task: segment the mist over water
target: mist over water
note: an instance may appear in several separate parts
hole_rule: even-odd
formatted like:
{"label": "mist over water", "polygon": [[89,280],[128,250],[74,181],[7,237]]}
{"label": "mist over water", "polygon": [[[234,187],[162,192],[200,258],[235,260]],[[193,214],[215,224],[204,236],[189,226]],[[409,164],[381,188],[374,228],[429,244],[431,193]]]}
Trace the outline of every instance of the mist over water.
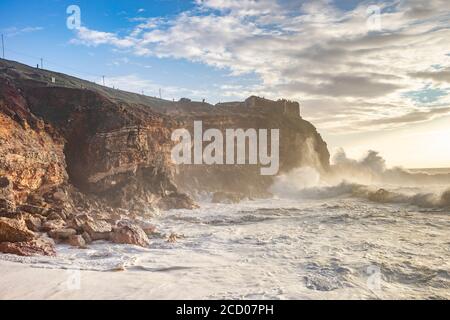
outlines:
{"label": "mist over water", "polygon": [[435,174],[424,172],[414,172],[401,168],[387,168],[385,160],[376,151],[369,151],[365,157],[360,160],[349,159],[343,149],[335,154],[330,172],[321,175],[317,170],[311,167],[297,168],[286,174],[280,175],[270,189],[275,196],[281,198],[299,198],[322,199],[346,196],[365,199],[373,202],[384,203],[390,203],[409,204],[427,208],[448,208],[450,204],[450,173]]}

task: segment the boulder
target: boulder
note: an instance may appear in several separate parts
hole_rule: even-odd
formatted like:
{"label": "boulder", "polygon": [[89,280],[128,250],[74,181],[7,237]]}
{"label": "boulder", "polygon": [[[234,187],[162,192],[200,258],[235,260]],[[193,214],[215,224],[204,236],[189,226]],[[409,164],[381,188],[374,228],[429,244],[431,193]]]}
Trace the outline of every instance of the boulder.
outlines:
{"label": "boulder", "polygon": [[35,238],[35,234],[27,228],[25,221],[21,219],[11,219],[2,217],[0,220],[0,242],[24,242],[29,241]]}
{"label": "boulder", "polygon": [[141,246],[146,248],[150,243],[150,242],[146,234],[142,228],[134,224],[128,222],[124,223],[120,221],[117,226],[113,230],[111,234],[111,239],[114,243],[123,244],[129,244]]}
{"label": "boulder", "polygon": [[43,231],[48,232],[52,230],[61,229],[65,227],[66,223],[61,219],[57,220],[50,220],[43,223],[42,228]]}
{"label": "boulder", "polygon": [[156,231],[156,226],[152,224],[143,222],[141,223],[139,223],[139,225],[142,229],[148,236],[154,234]]}
{"label": "boulder", "polygon": [[1,178],[0,176],[0,214],[3,213],[9,213],[14,212],[16,211],[16,207],[14,199],[12,182],[11,184],[10,180],[6,177],[2,176]]}
{"label": "boulder", "polygon": [[219,192],[215,192],[213,196],[212,201],[214,203],[222,203],[229,204],[238,203],[245,199],[245,195],[238,193]]}
{"label": "boulder", "polygon": [[50,237],[56,240],[61,241],[69,240],[70,237],[76,235],[76,230],[68,228],[63,228],[65,229],[58,229],[52,230],[48,233]]}
{"label": "boulder", "polygon": [[47,220],[60,220],[60,219],[64,220],[65,218],[65,216],[60,213],[55,212],[51,212],[47,217]]}
{"label": "boulder", "polygon": [[83,238],[86,244],[88,244],[92,243],[92,238],[90,236],[87,232],[84,232],[82,235]]}
{"label": "boulder", "polygon": [[86,242],[82,235],[70,235],[68,239],[68,243],[72,246],[81,248],[85,248],[86,246]]}
{"label": "boulder", "polygon": [[68,197],[66,193],[62,191],[58,191],[54,193],[53,194],[53,199],[58,202],[62,202],[67,201]]}
{"label": "boulder", "polygon": [[19,209],[22,211],[27,212],[33,214],[47,215],[48,209],[45,207],[32,205],[30,204],[24,204],[19,207]]}
{"label": "boulder", "polygon": [[88,233],[92,241],[103,240],[108,240],[112,231],[112,226],[108,223],[107,222],[102,220],[97,220],[99,221],[87,221],[83,226],[83,230]]}
{"label": "boulder", "polygon": [[27,226],[31,231],[38,232],[40,231],[42,226],[42,222],[40,218],[36,216],[30,215],[32,214],[27,214],[24,218],[25,222]]}
{"label": "boulder", "polygon": [[179,240],[178,239],[185,237],[182,235],[180,235],[175,233],[171,233],[167,238],[167,242],[170,243],[175,243]]}
{"label": "boulder", "polygon": [[13,254],[23,256],[31,256],[38,255],[51,256],[55,256],[56,254],[54,243],[47,239],[39,238],[28,241],[11,243],[13,242],[6,242],[0,243],[0,252],[8,254]]}
{"label": "boulder", "polygon": [[2,177],[4,176],[0,177],[0,189],[9,189],[11,187],[11,183],[7,177]]}
{"label": "boulder", "polygon": [[179,193],[175,192],[165,197],[164,197],[159,201],[158,206],[161,210],[182,209],[196,209],[200,207],[187,195],[182,193]]}
{"label": "boulder", "polygon": [[14,202],[8,199],[6,199],[2,198],[1,200],[0,198],[0,214],[7,213],[15,212],[16,210],[16,206]]}
{"label": "boulder", "polygon": [[76,230],[81,233],[83,232],[83,227],[86,222],[90,221],[94,221],[89,215],[85,214],[78,214],[71,219],[67,221],[67,226]]}

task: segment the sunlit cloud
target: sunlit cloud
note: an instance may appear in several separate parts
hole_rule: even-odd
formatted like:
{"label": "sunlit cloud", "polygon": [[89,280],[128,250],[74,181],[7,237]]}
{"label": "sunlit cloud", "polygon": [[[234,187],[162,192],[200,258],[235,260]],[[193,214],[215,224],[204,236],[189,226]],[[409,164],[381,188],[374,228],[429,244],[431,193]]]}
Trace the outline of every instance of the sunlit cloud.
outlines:
{"label": "sunlit cloud", "polygon": [[[161,17],[135,20],[136,26],[126,35],[81,28],[71,42],[90,46],[109,45],[139,56],[182,59],[201,63],[228,72],[231,76],[238,77],[252,73],[259,77],[259,84],[250,88],[231,87],[218,89],[218,95],[224,97],[258,94],[270,98],[284,97],[301,101],[303,114],[311,118],[323,128],[333,132],[366,130],[386,125],[394,127],[427,120],[450,113],[447,108],[450,61],[448,45],[450,41],[450,2],[442,0],[430,0],[425,5],[420,1],[408,1],[362,2],[349,11],[339,8],[331,1],[279,1],[195,0],[196,7],[171,18]],[[375,17],[367,10],[377,4],[380,15]],[[374,22],[379,22],[378,29],[372,27]],[[432,69],[437,65],[442,67],[438,70]],[[422,101],[418,100],[417,95],[422,96]],[[417,103],[422,103],[419,111]]]}

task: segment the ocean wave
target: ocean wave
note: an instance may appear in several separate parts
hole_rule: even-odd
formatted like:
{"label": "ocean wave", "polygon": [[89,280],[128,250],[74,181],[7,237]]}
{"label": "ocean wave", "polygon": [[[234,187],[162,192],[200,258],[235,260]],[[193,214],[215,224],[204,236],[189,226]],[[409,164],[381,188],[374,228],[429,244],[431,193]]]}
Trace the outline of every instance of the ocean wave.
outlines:
{"label": "ocean wave", "polygon": [[[344,197],[361,198],[372,202],[390,204],[405,204],[414,205],[423,208],[437,208],[441,209],[450,208],[450,188],[446,185],[415,187],[386,184],[386,188],[379,184],[372,184],[372,185],[360,183],[345,179],[333,185],[329,185],[330,177],[328,176],[322,177],[314,168],[307,167],[296,169],[289,173],[278,177],[269,190],[277,197],[281,198],[302,199],[326,199]],[[367,167],[380,169],[382,165],[370,165]],[[411,174],[414,176],[424,177],[424,174]],[[438,176],[437,181],[441,181],[441,175]],[[361,180],[359,175],[355,180]]]}

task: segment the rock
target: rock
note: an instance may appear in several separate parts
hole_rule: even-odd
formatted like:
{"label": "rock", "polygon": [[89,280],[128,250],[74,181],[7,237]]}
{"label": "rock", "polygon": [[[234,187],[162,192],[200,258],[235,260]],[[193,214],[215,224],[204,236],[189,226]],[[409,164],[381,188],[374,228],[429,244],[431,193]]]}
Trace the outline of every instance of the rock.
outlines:
{"label": "rock", "polygon": [[50,237],[54,239],[59,241],[63,241],[67,240],[72,236],[76,235],[76,230],[68,228],[64,228],[66,229],[58,229],[52,230],[49,232],[48,233]]}
{"label": "rock", "polygon": [[83,230],[88,233],[92,240],[92,241],[103,240],[108,240],[112,231],[112,228],[110,224],[105,221],[101,220],[97,220],[99,221],[87,221],[83,226]]}
{"label": "rock", "polygon": [[66,193],[65,193],[62,191],[58,191],[54,193],[53,194],[53,198],[55,201],[62,202],[67,201],[67,197]]}
{"label": "rock", "polygon": [[150,242],[146,234],[141,227],[131,223],[125,223],[119,222],[117,226],[113,230],[111,235],[111,239],[114,243],[138,245],[138,246],[147,247],[150,243]]}
{"label": "rock", "polygon": [[27,228],[25,221],[21,219],[0,218],[0,242],[25,242],[31,240],[35,238],[35,234]]}
{"label": "rock", "polygon": [[42,227],[42,231],[48,232],[52,230],[58,229],[62,229],[66,226],[65,222],[61,219],[58,220],[50,220],[43,223]]}
{"label": "rock", "polygon": [[153,225],[149,223],[139,223],[139,225],[145,233],[149,236],[155,233],[156,231],[156,226]]}
{"label": "rock", "polygon": [[47,216],[47,220],[63,220],[65,219],[65,215],[64,218],[60,213],[54,212],[51,213]]}
{"label": "rock", "polygon": [[161,199],[158,204],[159,208],[163,210],[178,209],[195,209],[200,207],[187,195],[182,193],[173,193]]}
{"label": "rock", "polygon": [[167,242],[172,243],[174,243],[178,241],[178,239],[183,238],[183,235],[181,235],[174,233],[172,233],[168,236],[167,241]]}
{"label": "rock", "polygon": [[16,211],[16,206],[14,202],[10,200],[6,199],[0,199],[0,214],[3,213],[11,213]]}
{"label": "rock", "polygon": [[16,211],[16,205],[14,199],[13,188],[12,184],[7,177],[0,177],[0,214],[5,213],[11,213]]}
{"label": "rock", "polygon": [[40,218],[29,214],[24,217],[25,222],[27,226],[31,231],[38,232],[40,231],[42,226],[42,222]]}
{"label": "rock", "polygon": [[20,210],[26,212],[33,214],[35,214],[46,215],[46,211],[48,211],[48,209],[44,207],[32,205],[30,204],[24,204],[19,207]]}
{"label": "rock", "polygon": [[78,215],[67,221],[67,226],[76,230],[79,232],[82,232],[84,224],[88,221],[93,221],[93,220],[90,216],[83,214],[82,215]]}
{"label": "rock", "polygon": [[86,242],[82,235],[71,235],[68,239],[68,243],[72,246],[81,248],[85,248],[86,246]]}
{"label": "rock", "polygon": [[242,194],[238,193],[217,192],[216,192],[213,196],[212,201],[214,203],[227,203],[225,204],[238,203],[242,201],[242,200],[246,198],[246,196]]}
{"label": "rock", "polygon": [[0,189],[5,189],[9,187],[10,187],[11,184],[8,178],[6,177],[0,177]]}
{"label": "rock", "polygon": [[92,243],[92,238],[90,236],[87,232],[84,232],[82,235],[83,238],[86,244],[88,244]]}
{"label": "rock", "polygon": [[43,255],[46,256],[55,256],[56,254],[55,248],[53,242],[47,239],[39,238],[28,241],[24,242],[14,242],[16,243],[6,242],[0,243],[0,252],[8,254],[13,254],[23,256]]}

